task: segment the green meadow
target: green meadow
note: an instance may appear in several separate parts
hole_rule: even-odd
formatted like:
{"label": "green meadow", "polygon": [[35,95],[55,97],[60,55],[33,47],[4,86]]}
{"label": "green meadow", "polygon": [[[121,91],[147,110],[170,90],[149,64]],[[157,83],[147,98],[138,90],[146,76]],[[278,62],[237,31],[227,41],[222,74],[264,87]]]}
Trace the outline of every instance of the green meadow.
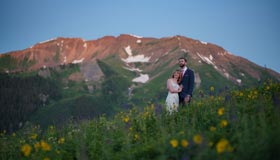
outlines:
{"label": "green meadow", "polygon": [[102,115],[94,119],[81,121],[82,122],[69,121],[66,127],[60,128],[56,126],[50,126],[44,129],[38,125],[32,124],[26,124],[24,128],[16,132],[9,134],[4,130],[0,134],[0,159],[7,160],[21,159],[48,160],[69,160],[73,159],[84,160],[97,160],[101,159],[116,160],[150,160],[154,159],[159,160],[211,160],[215,159],[222,160],[234,159],[238,160],[251,159],[257,160],[278,159],[280,155],[279,151],[280,143],[280,84],[270,81],[268,81],[257,87],[253,88],[247,88],[236,90],[228,90],[216,95],[214,86],[209,88],[210,94],[194,98],[189,106],[181,107],[178,113],[170,114],[165,111],[164,99],[157,103],[151,103],[145,106],[135,106],[131,109],[119,112],[113,116]]}

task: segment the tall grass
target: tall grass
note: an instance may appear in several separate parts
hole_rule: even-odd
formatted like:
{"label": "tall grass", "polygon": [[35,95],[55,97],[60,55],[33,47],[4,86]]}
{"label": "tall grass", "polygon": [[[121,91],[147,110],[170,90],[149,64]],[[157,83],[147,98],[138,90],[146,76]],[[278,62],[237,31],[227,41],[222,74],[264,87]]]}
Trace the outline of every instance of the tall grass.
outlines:
{"label": "tall grass", "polygon": [[[6,134],[2,131],[0,137],[0,159],[108,159],[166,159],[170,160],[193,159],[263,159],[278,159],[280,156],[279,152],[280,140],[280,83],[267,82],[256,88],[240,90],[230,91],[224,95],[214,96],[209,96],[199,99],[194,99],[190,105],[185,107],[181,107],[179,111],[171,115],[165,111],[164,104],[152,104],[139,110],[140,107],[134,108],[125,112],[119,112],[114,117],[109,119],[105,114],[96,119],[82,122],[78,124],[70,121],[68,127],[61,129],[56,129],[53,125],[44,131],[38,126],[28,126],[20,131],[11,135]],[[211,88],[212,91],[216,88]]]}

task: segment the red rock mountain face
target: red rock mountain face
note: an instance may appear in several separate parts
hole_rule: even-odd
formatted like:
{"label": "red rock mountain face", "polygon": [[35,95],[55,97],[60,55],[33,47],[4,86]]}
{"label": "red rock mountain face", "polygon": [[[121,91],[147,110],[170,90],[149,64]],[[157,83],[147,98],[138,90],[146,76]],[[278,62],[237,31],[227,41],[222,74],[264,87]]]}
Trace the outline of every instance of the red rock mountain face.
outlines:
{"label": "red rock mountain face", "polygon": [[[123,57],[127,55],[123,49],[129,45],[133,48],[138,48],[136,49],[143,48],[140,43],[140,45],[136,43],[137,39],[136,37],[126,35],[122,35],[118,37],[107,36],[100,39],[87,41],[79,38],[58,38],[36,44],[29,48],[23,50],[6,53],[20,61],[27,58],[30,61],[35,61],[36,63],[32,65],[30,69],[35,70],[40,68],[44,66],[49,67],[58,65],[62,64],[77,63],[81,61],[85,62],[94,59],[102,59],[107,56],[111,54],[119,53]],[[142,43],[143,43],[153,40],[152,38],[141,38]],[[7,54],[2,54],[0,57],[5,55]]]}
{"label": "red rock mountain face", "polygon": [[[233,66],[238,66],[241,71],[257,79],[261,76],[258,69],[265,69],[241,57],[231,54],[222,48],[216,45],[196,40],[181,36],[177,36],[161,38],[161,39],[140,37],[124,34],[117,37],[110,36],[106,36],[99,39],[87,41],[79,38],[61,38],[61,37],[44,42],[39,43],[29,48],[0,55],[0,57],[8,54],[20,61],[27,59],[31,62],[33,62],[29,69],[32,70],[36,70],[43,67],[51,67],[63,64],[89,62],[95,59],[102,59],[113,54],[117,54],[124,59],[129,56],[128,50],[132,50],[130,56],[143,55],[150,58],[149,61],[154,64],[163,62],[167,60],[171,61],[169,65],[173,65],[177,64],[178,56],[183,53],[188,54],[188,58],[192,61],[196,61],[198,66],[206,63],[212,66],[217,71],[224,76],[230,79],[230,75],[228,72],[233,69]],[[268,69],[268,72],[279,80],[280,76],[278,73]],[[153,66],[145,70],[151,70]],[[20,71],[20,68],[15,69]]]}

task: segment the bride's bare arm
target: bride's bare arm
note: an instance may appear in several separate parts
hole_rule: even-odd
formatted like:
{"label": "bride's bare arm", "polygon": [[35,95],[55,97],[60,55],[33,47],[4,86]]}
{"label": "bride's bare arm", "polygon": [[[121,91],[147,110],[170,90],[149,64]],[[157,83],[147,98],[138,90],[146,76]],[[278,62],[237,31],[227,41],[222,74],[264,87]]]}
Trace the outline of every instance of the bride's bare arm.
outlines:
{"label": "bride's bare arm", "polygon": [[167,83],[167,87],[168,91],[172,93],[176,93],[181,92],[181,88],[180,88],[177,90],[175,90],[172,86],[172,80],[170,79],[168,79]]}

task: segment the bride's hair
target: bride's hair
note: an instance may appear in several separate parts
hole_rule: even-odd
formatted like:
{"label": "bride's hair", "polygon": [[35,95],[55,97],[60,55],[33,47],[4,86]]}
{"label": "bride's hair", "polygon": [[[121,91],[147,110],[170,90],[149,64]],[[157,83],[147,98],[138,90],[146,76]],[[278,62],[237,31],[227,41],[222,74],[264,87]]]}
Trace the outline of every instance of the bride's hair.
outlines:
{"label": "bride's hair", "polygon": [[172,78],[174,78],[174,74],[177,73],[179,74],[179,76],[177,80],[178,85],[181,81],[182,79],[181,71],[178,69],[176,70],[172,73]]}

